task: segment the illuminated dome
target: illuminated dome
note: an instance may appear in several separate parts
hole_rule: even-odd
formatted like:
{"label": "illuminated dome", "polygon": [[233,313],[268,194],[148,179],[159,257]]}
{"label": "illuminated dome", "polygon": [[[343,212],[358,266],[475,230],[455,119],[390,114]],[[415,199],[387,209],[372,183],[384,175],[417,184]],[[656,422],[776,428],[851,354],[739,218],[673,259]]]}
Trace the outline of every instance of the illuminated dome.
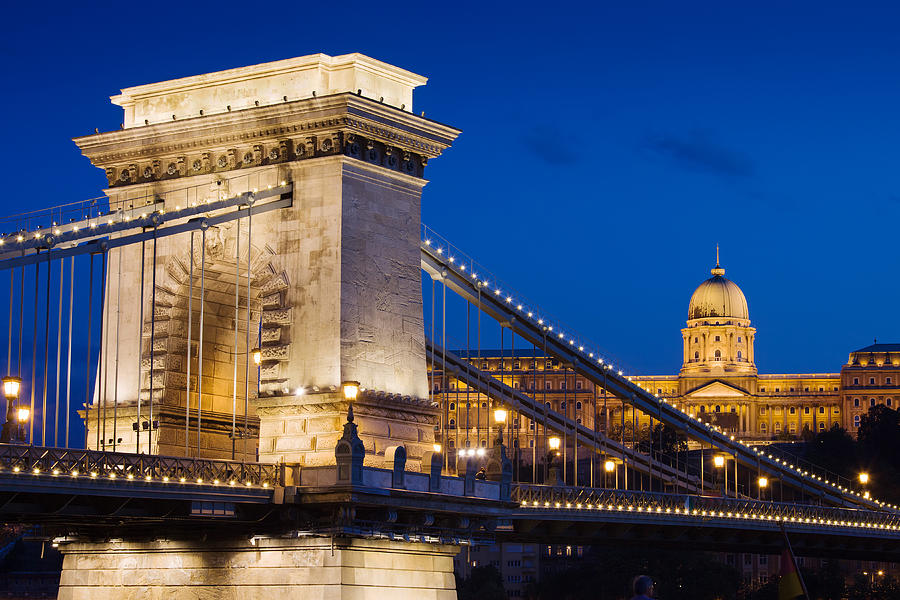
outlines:
{"label": "illuminated dome", "polygon": [[701,283],[692,295],[689,306],[689,319],[700,319],[714,317],[723,317],[749,320],[749,313],[746,299],[742,291],[735,283],[724,277],[725,270],[717,262],[716,266],[711,271],[712,277]]}

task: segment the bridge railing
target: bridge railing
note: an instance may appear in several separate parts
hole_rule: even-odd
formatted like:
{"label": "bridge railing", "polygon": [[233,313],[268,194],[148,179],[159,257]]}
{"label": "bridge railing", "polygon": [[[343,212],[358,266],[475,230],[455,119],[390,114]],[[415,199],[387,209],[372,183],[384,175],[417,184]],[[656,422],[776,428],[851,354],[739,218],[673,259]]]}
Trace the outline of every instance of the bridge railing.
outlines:
{"label": "bridge railing", "polygon": [[601,510],[645,513],[678,514],[702,517],[740,519],[821,525],[835,527],[852,527],[896,531],[900,530],[900,515],[893,512],[818,506],[722,497],[586,488],[567,486],[549,486],[514,484],[511,490],[511,500],[519,503],[523,508],[579,510]]}
{"label": "bridge railing", "polygon": [[38,475],[114,479],[119,478],[161,482],[170,482],[257,487],[272,487],[281,483],[281,467],[275,464],[253,463],[225,460],[216,460],[101,451],[30,446],[11,444],[0,444],[0,471]]}

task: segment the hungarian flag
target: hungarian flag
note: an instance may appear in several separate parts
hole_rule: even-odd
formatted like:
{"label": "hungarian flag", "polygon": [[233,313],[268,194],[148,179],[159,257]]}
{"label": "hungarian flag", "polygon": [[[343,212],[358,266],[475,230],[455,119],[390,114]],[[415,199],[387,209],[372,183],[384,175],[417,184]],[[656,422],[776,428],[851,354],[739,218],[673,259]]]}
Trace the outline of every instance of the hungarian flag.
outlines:
{"label": "hungarian flag", "polygon": [[805,593],[801,578],[798,572],[791,552],[789,548],[785,548],[782,553],[780,567],[780,577],[778,585],[778,600],[792,600],[798,597],[805,597]]}

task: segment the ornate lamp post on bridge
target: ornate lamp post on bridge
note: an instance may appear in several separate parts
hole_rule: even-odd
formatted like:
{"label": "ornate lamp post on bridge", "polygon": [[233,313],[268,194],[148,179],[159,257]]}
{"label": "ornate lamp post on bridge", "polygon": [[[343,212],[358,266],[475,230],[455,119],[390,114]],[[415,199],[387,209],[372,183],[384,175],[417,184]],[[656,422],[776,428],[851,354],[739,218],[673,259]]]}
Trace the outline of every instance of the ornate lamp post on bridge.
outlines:
{"label": "ornate lamp post on bridge", "polygon": [[21,386],[21,379],[13,376],[7,376],[2,379],[4,396],[7,400],[7,419],[0,437],[0,441],[10,443],[25,442],[23,426],[28,420],[30,416],[30,410],[26,407],[17,407]]}
{"label": "ornate lamp post on bridge", "polygon": [[547,456],[548,474],[546,482],[547,485],[559,485],[558,467],[555,466],[555,458],[560,455],[559,450],[561,441],[558,436],[553,436],[548,439],[549,451]]}

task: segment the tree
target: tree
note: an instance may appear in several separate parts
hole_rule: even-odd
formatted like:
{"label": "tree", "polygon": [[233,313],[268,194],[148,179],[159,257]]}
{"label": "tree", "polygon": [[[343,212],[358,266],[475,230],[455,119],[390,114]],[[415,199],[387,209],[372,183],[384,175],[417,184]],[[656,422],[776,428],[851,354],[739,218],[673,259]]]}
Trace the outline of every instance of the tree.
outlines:
{"label": "tree", "polygon": [[507,596],[503,586],[502,576],[495,567],[489,565],[473,568],[468,578],[457,578],[457,596],[459,600],[506,600]]}

